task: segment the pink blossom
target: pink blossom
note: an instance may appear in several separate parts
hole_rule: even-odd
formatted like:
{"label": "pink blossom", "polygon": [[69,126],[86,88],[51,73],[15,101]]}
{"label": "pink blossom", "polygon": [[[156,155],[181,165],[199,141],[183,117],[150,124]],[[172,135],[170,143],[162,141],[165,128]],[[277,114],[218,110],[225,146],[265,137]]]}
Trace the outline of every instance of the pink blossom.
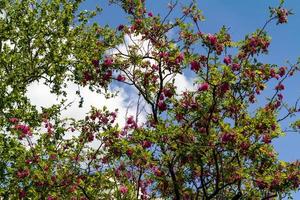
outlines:
{"label": "pink blossom", "polygon": [[206,133],[206,128],[204,127],[200,127],[199,130],[200,133]]}
{"label": "pink blossom", "polygon": [[165,111],[167,108],[167,106],[165,102],[163,101],[159,101],[157,105],[160,111]]}
{"label": "pink blossom", "polygon": [[159,100],[163,101],[165,98],[164,94],[160,94]]}
{"label": "pink blossom", "polygon": [[207,38],[208,40],[211,45],[215,45],[217,42],[217,37],[215,35],[209,34],[208,33]]}
{"label": "pink blossom", "polygon": [[274,68],[271,68],[270,71],[270,76],[274,78],[276,75]]}
{"label": "pink blossom", "polygon": [[227,65],[231,64],[232,60],[231,61],[231,56],[226,56],[223,61],[226,65]]}
{"label": "pink blossom", "polygon": [[133,153],[133,150],[132,149],[128,149],[126,152],[126,155],[129,157],[131,157]]}
{"label": "pink blossom", "polygon": [[165,88],[163,91],[164,95],[167,97],[171,98],[172,97],[174,93],[173,92],[170,88]]}
{"label": "pink blossom", "polygon": [[29,169],[24,169],[26,170],[19,170],[17,173],[18,178],[22,178],[22,179],[28,176],[29,176],[30,172]]}
{"label": "pink blossom", "polygon": [[112,77],[112,72],[113,71],[109,70],[103,75],[103,79],[107,81],[108,80]]}
{"label": "pink blossom", "polygon": [[281,83],[280,83],[274,88],[277,90],[284,90],[285,88],[285,86]]}
{"label": "pink blossom", "polygon": [[279,101],[275,101],[275,102],[274,104],[275,108],[279,108],[281,106],[281,102]]}
{"label": "pink blossom", "polygon": [[151,142],[147,140],[144,140],[142,143],[143,148],[146,148],[144,149],[149,148],[151,147]]}
{"label": "pink blossom", "polygon": [[19,119],[17,118],[11,118],[8,120],[12,123],[18,123],[19,121]]}
{"label": "pink blossom", "polygon": [[279,73],[278,73],[282,78],[285,74],[286,72],[285,68],[287,67],[280,67],[279,69]]}
{"label": "pink blossom", "polygon": [[200,67],[200,63],[196,61],[193,61],[189,64],[191,64],[191,70],[196,71],[194,72],[198,72],[199,71],[201,66]]}
{"label": "pink blossom", "polygon": [[277,11],[278,23],[282,24],[283,23],[287,23],[288,19],[287,17],[288,15],[289,14],[287,9],[282,8]]}
{"label": "pink blossom", "polygon": [[277,95],[279,100],[282,100],[283,99],[283,95],[280,93]]}
{"label": "pink blossom", "polygon": [[104,65],[107,66],[111,66],[113,63],[113,61],[111,57],[106,57],[104,61]]}
{"label": "pink blossom", "polygon": [[32,134],[30,130],[30,127],[26,125],[16,125],[15,129],[16,127],[16,129],[21,131],[24,135],[32,136]]}
{"label": "pink blossom", "polygon": [[25,190],[21,189],[19,192],[19,198],[22,199],[26,197],[26,193]]}
{"label": "pink blossom", "polygon": [[137,125],[133,117],[134,116],[130,116],[127,120],[126,122],[125,129],[130,128],[134,129],[137,128]]}
{"label": "pink blossom", "polygon": [[264,135],[263,136],[262,141],[266,144],[267,144],[271,143],[271,139],[270,135],[266,134]]}
{"label": "pink blossom", "polygon": [[233,63],[232,66],[232,70],[234,71],[238,71],[240,68],[240,64],[236,63]]}
{"label": "pink blossom", "polygon": [[179,64],[184,60],[184,55],[185,54],[181,53],[176,57],[176,63]]}
{"label": "pink blossom", "polygon": [[158,65],[153,64],[152,67],[153,70],[155,71],[159,70]]}
{"label": "pink blossom", "polygon": [[207,91],[209,88],[209,84],[205,82],[205,83],[200,84],[198,88],[198,91]]}
{"label": "pink blossom", "polygon": [[50,196],[49,197],[48,195],[47,200],[55,200],[57,198]]}
{"label": "pink blossom", "polygon": [[164,58],[169,56],[169,53],[165,52],[160,52],[159,55],[159,57]]}
{"label": "pink blossom", "polygon": [[128,192],[128,188],[126,186],[122,185],[123,186],[120,186],[119,190],[122,194],[126,194]]}
{"label": "pink blossom", "polygon": [[242,142],[240,145],[240,147],[241,149],[246,151],[247,150],[249,149],[250,145],[250,144],[246,142]]}
{"label": "pink blossom", "polygon": [[255,103],[256,99],[254,95],[253,94],[249,96],[249,99],[250,103]]}
{"label": "pink blossom", "polygon": [[179,122],[184,119],[183,115],[179,113],[177,113],[175,117],[178,122]]}
{"label": "pink blossom", "polygon": [[229,83],[223,83],[220,87],[221,93],[226,93],[230,88],[230,87]]}
{"label": "pink blossom", "polygon": [[93,61],[92,59],[92,63],[95,68],[98,68],[99,66],[99,60],[98,59],[94,59]]}
{"label": "pink blossom", "polygon": [[117,80],[121,82],[124,82],[126,78],[125,77],[125,76],[120,74],[117,76]]}
{"label": "pink blossom", "polygon": [[57,158],[55,154],[51,154],[50,157],[51,160],[56,160],[56,158]]}
{"label": "pink blossom", "polygon": [[115,120],[117,116],[117,113],[115,112],[111,112],[110,115],[112,118],[110,122],[113,123]]}
{"label": "pink blossom", "polygon": [[235,135],[232,133],[224,133],[221,138],[222,143],[233,142],[235,139]]}
{"label": "pink blossom", "polygon": [[258,46],[258,42],[257,38],[253,37],[252,38],[251,36],[249,45],[254,48]]}
{"label": "pink blossom", "polygon": [[92,76],[88,71],[84,71],[86,72],[83,72],[84,79],[85,81],[89,81],[92,80]]}
{"label": "pink blossom", "polygon": [[127,124],[134,124],[135,122],[133,116],[130,116],[127,120]]}

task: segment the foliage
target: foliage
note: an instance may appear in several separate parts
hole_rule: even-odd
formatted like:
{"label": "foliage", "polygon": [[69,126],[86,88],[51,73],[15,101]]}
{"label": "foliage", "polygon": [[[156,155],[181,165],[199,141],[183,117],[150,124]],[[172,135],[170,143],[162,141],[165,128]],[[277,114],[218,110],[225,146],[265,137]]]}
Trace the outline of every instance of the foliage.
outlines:
{"label": "foliage", "polygon": [[[0,195],[6,199],[190,199],[270,199],[274,197],[281,198],[300,188],[300,163],[279,161],[271,141],[284,134],[279,122],[300,111],[297,104],[288,108],[288,114],[280,119],[278,113],[287,106],[283,99],[284,81],[297,74],[299,63],[287,66],[259,62],[260,54],[266,54],[271,40],[264,28],[274,20],[279,24],[287,23],[287,16],[293,13],[283,8],[283,0],[277,8],[270,8],[270,17],[262,28],[248,35],[241,41],[232,41],[228,29],[224,27],[216,34],[201,32],[201,23],[204,17],[194,1],[183,9],[180,17],[171,20],[170,17],[178,3],[171,3],[165,17],[147,12],[144,0],[114,0],[109,2],[119,5],[129,17],[129,25],[121,25],[115,29],[88,22],[100,10],[79,12],[80,1],[69,0],[43,1],[25,0],[20,1],[4,0],[0,4],[3,15],[0,19],[0,131]],[[141,101],[137,102],[137,114],[126,118],[125,127],[116,123],[118,111],[112,111],[108,108],[93,108],[83,120],[63,119],[60,114],[65,105],[65,101],[41,111],[31,104],[25,94],[29,85],[36,81],[43,81],[55,94],[64,96],[67,80],[100,93],[105,93],[110,85],[117,82],[137,90]],[[197,89],[178,92],[175,83],[176,77],[187,71],[196,76]],[[248,109],[273,80],[277,82],[274,93],[263,106],[257,106],[253,115]],[[141,100],[145,102],[149,111],[146,122],[138,122],[142,110]],[[126,36],[132,44],[126,46],[125,52],[120,49]],[[299,120],[291,125],[295,131],[299,131]],[[169,37],[169,31],[179,32],[176,36]],[[141,38],[138,42],[133,38]],[[141,44],[147,44],[145,49]]]}

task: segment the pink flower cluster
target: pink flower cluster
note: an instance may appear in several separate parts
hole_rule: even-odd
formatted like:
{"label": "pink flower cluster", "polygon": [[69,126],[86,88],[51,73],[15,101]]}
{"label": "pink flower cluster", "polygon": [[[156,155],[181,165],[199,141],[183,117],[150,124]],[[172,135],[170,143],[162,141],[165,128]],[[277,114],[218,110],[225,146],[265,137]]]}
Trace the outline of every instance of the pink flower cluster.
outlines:
{"label": "pink flower cluster", "polygon": [[287,19],[289,13],[287,9],[282,8],[278,10],[277,11],[278,23],[283,24],[283,23],[287,23],[288,19],[288,17]]}
{"label": "pink flower cluster", "polygon": [[133,116],[131,116],[127,118],[126,124],[124,128],[125,129],[136,129],[138,127],[136,122],[135,121]]}
{"label": "pink flower cluster", "polygon": [[25,169],[23,170],[19,170],[17,173],[18,178],[22,179],[28,176],[29,176],[30,172],[29,169]]}
{"label": "pink flower cluster", "polygon": [[32,136],[32,133],[29,126],[21,124],[17,124],[15,127],[15,129],[21,132],[21,133],[19,137],[19,139],[22,139],[27,136]]}

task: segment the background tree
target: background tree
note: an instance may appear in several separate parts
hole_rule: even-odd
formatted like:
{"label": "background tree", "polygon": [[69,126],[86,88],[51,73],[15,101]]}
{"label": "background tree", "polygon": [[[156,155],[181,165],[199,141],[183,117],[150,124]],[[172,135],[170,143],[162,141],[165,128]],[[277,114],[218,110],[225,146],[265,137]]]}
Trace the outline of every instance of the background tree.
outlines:
{"label": "background tree", "polygon": [[[81,1],[41,1],[27,0],[25,1],[1,1],[0,8],[1,13],[0,22],[0,81],[0,115],[1,137],[1,176],[0,193],[3,197],[11,199],[28,195],[38,199],[46,198],[47,194],[57,186],[44,185],[55,172],[48,171],[43,168],[49,164],[42,159],[48,159],[51,152],[56,152],[55,148],[61,145],[63,135],[66,130],[60,127],[59,114],[65,105],[64,100],[50,108],[44,108],[42,112],[38,112],[37,108],[31,104],[25,94],[29,85],[36,81],[40,81],[49,86],[52,92],[58,95],[64,96],[65,80],[76,81],[87,79],[87,70],[93,70],[91,60],[106,49],[97,42],[101,36],[107,47],[115,42],[109,28],[100,28],[97,24],[87,25],[88,19],[101,10],[78,12]],[[54,120],[57,131],[53,132],[53,138],[48,138],[52,133],[50,122],[49,121]],[[39,138],[38,145],[33,146],[32,137]],[[44,122],[49,131],[40,130]],[[54,165],[56,169],[58,163]],[[61,158],[62,162],[66,161]],[[71,161],[68,165],[72,165]]]}
{"label": "background tree", "polygon": [[[275,197],[282,198],[294,190],[298,190],[300,182],[300,163],[279,161],[271,142],[283,133],[279,122],[300,110],[297,104],[289,108],[287,116],[279,119],[278,114],[286,105],[283,100],[284,81],[299,70],[298,64],[287,66],[259,62],[259,55],[267,53],[271,41],[264,28],[272,22],[284,24],[291,12],[282,7],[283,1],[277,8],[270,8],[270,17],[262,28],[248,35],[241,41],[232,41],[228,30],[225,26],[216,34],[201,32],[201,21],[205,18],[194,2],[182,9],[182,15],[174,19],[169,19],[178,3],[169,4],[169,11],[164,18],[147,11],[144,0],[114,0],[110,3],[118,4],[129,17],[129,24],[112,29],[95,24],[89,25],[88,20],[95,12],[77,12],[80,1],[5,1],[0,5],[4,15],[1,20],[1,57],[0,61],[1,95],[1,177],[0,194],[6,198],[61,199],[249,199],[269,199]],[[107,108],[93,108],[83,120],[64,119],[59,115],[66,106],[64,102],[38,111],[25,96],[27,85],[38,80],[44,81],[55,94],[63,95],[66,80],[102,93],[115,80],[136,90],[140,98],[137,104],[136,115],[127,117],[125,126],[118,125],[115,121],[118,113]],[[197,89],[180,93],[176,88],[174,79],[185,71],[189,71],[195,75]],[[278,81],[275,92],[267,101],[266,105],[258,106],[253,116],[248,108],[272,80]],[[146,103],[147,120],[139,123],[139,115],[142,111],[142,102]],[[172,37],[167,36],[171,30],[179,34]],[[63,137],[70,134],[74,135],[70,140]],[[298,121],[291,126],[297,131]],[[97,144],[96,148],[91,146],[92,142]],[[126,50],[120,48],[123,42]]]}

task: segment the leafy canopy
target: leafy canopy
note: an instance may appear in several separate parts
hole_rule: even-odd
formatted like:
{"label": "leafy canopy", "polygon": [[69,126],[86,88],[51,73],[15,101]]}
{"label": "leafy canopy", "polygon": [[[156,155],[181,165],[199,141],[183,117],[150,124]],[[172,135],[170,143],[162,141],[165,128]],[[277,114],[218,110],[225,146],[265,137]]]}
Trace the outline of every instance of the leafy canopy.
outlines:
{"label": "leafy canopy", "polygon": [[[288,66],[278,66],[272,63],[263,63],[259,61],[261,54],[266,54],[271,40],[264,28],[274,21],[280,24],[286,23],[291,12],[283,7],[283,0],[277,8],[270,8],[270,16],[263,27],[248,35],[241,41],[233,41],[228,30],[224,25],[218,33],[203,33],[200,27],[204,17],[194,1],[183,8],[180,16],[172,19],[171,15],[178,6],[177,2],[168,4],[168,12],[163,16],[148,12],[144,0],[110,0],[111,4],[117,4],[128,15],[128,24],[111,27],[88,22],[101,11],[98,7],[95,11],[79,11],[80,0],[31,1],[2,0],[0,4],[0,92],[0,196],[6,199],[182,199],[268,199],[275,197],[282,198],[299,189],[300,181],[299,161],[291,162],[279,161],[271,141],[285,134],[279,122],[299,112],[299,105],[288,106],[284,101],[282,92],[285,88],[284,82],[299,71],[299,63]],[[66,106],[66,89],[68,81],[113,98],[114,94],[109,94],[109,87],[117,82],[137,91],[136,116],[126,116],[126,125],[117,124],[118,110],[113,111],[109,108],[92,108],[84,119],[62,118],[61,113]],[[40,110],[31,104],[26,94],[28,85],[41,80],[53,93],[63,97],[62,102]],[[196,88],[180,92],[175,85],[175,78],[187,72],[194,75]],[[264,105],[258,106],[252,114],[248,109],[273,80],[277,83],[273,94]],[[278,115],[285,107],[289,112],[282,119]],[[295,131],[299,131],[299,120],[290,127]],[[177,35],[170,37],[169,31],[175,31]],[[139,121],[141,115],[146,117],[146,121]],[[85,97],[78,92],[83,104]]]}

